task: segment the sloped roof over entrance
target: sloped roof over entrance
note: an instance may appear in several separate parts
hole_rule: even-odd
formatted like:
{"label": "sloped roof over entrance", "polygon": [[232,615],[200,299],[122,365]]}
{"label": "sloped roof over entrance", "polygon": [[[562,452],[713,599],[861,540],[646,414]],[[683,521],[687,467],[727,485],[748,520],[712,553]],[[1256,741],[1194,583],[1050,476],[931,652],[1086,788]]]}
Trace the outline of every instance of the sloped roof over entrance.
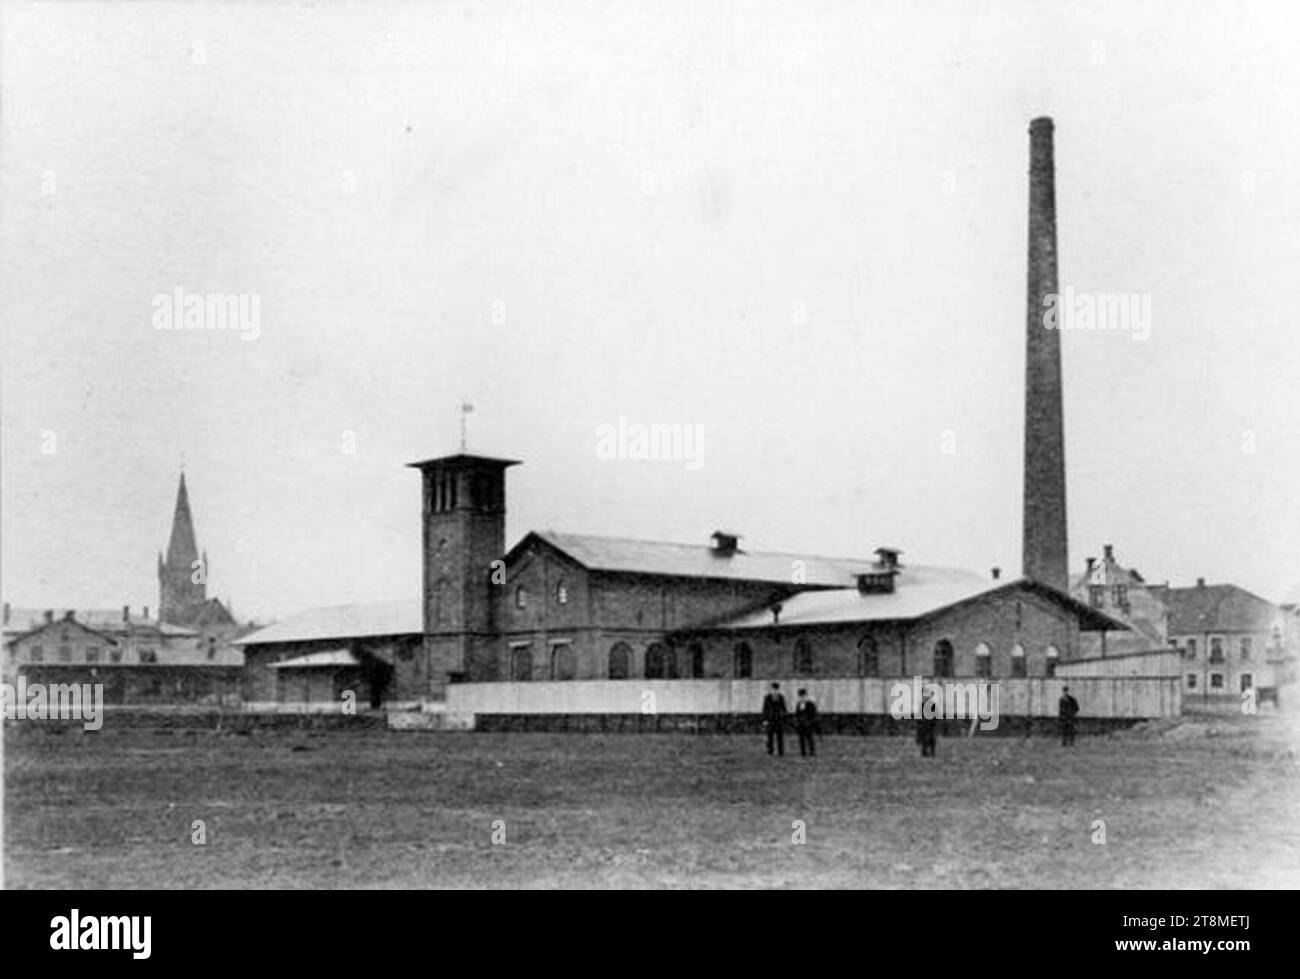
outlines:
{"label": "sloped roof over entrance", "polygon": [[317,651],[269,665],[273,668],[282,669],[292,669],[334,667],[359,666],[359,661],[349,649],[341,647],[336,649]]}

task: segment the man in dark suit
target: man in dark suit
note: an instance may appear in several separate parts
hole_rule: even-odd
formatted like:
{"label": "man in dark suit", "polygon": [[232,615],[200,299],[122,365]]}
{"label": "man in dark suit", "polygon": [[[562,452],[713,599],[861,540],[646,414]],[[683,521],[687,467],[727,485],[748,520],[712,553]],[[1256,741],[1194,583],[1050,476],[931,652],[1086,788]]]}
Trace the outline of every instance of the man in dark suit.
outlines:
{"label": "man in dark suit", "polygon": [[801,756],[815,756],[815,737],[818,733],[817,712],[816,704],[808,697],[806,689],[798,689],[794,720],[799,742]]}
{"label": "man in dark suit", "polygon": [[1078,702],[1069,692],[1069,687],[1065,686],[1061,697],[1058,703],[1058,717],[1061,730],[1063,746],[1073,746],[1075,742],[1075,719],[1080,710]]}
{"label": "man in dark suit", "polygon": [[919,709],[916,717],[917,723],[917,741],[921,748],[922,757],[934,757],[936,750],[936,739],[938,723],[937,714],[937,704],[930,700],[930,709],[927,713],[924,702]]}
{"label": "man in dark suit", "polygon": [[770,691],[765,697],[762,706],[762,715],[766,736],[767,754],[773,754],[774,744],[779,755],[784,756],[784,726],[787,713],[787,708],[785,700],[779,689],[779,683],[773,682]]}

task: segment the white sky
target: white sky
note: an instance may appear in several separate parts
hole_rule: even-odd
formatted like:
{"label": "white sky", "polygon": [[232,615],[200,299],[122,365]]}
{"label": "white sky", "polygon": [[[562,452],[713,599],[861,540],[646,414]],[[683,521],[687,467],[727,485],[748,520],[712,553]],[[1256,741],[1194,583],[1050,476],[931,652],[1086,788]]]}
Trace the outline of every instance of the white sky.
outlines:
{"label": "white sky", "polygon": [[[795,3],[531,3],[4,5],[0,81],[0,192],[3,196],[3,597],[17,605],[156,605],[155,552],[165,547],[182,452],[212,592],[262,619],[313,605],[414,596],[419,589],[419,478],[402,464],[457,449],[460,399],[474,402],[469,448],[526,460],[509,478],[508,543],[534,528],[701,542],[719,525],[744,531],[748,548],[859,555],[890,542],[914,562],[1019,570],[1028,119],[1055,117],[1061,282],[1081,292],[1150,294],[1153,332],[1064,335],[1071,567],[1109,543],[1152,581],[1234,581],[1276,601],[1300,589],[1300,329],[1299,21],[1286,4]],[[261,335],[154,331],[152,297],[175,289],[261,295]],[[704,425],[704,466],[597,459],[595,430],[618,420]]]}

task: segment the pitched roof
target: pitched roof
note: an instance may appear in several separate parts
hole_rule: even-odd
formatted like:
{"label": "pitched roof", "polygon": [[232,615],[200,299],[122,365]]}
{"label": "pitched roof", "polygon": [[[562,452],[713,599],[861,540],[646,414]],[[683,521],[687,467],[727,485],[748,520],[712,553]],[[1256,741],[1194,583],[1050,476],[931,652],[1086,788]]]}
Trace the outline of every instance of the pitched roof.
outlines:
{"label": "pitched roof", "polygon": [[[532,539],[539,539],[566,554],[588,570],[649,575],[779,583],[789,586],[797,584],[813,587],[845,587],[855,584],[855,574],[877,569],[875,558],[841,558],[804,554],[738,550],[721,554],[706,544],[690,544],[573,534],[547,530],[530,532],[507,554],[507,562]],[[907,566],[902,572],[959,576],[984,582],[983,576],[956,569]],[[801,575],[797,583],[795,576],[800,570]]]}
{"label": "pitched roof", "polygon": [[[133,613],[124,621],[121,609],[71,609],[76,622],[100,632],[116,636],[144,631],[155,632],[167,637],[183,637],[196,635],[194,630],[160,622],[156,619]],[[3,627],[6,637],[27,632],[44,624],[46,609],[10,606],[9,618]],[[55,609],[54,622],[61,621],[67,612]]]}
{"label": "pitched roof", "polygon": [[233,644],[243,646],[265,644],[398,635],[418,635],[423,633],[423,607],[419,599],[336,606],[310,609],[234,640]]}
{"label": "pitched roof", "polygon": [[1169,589],[1165,597],[1169,610],[1169,632],[1171,636],[1183,633],[1199,633],[1216,631],[1251,632],[1269,632],[1279,620],[1279,609],[1270,602],[1236,585],[1222,584]]}
{"label": "pitched roof", "polygon": [[86,624],[75,619],[56,619],[51,622],[41,621],[27,630],[11,632],[6,632],[6,642],[11,644],[18,641],[33,637],[50,630],[72,627],[83,633],[87,633],[102,639],[111,645],[117,646],[119,641],[105,632],[91,627]]}
{"label": "pitched roof", "polygon": [[[1058,604],[1078,617],[1081,629],[1117,631],[1129,628],[1124,623],[1093,608],[1062,592],[1033,580],[1024,578],[1009,582],[995,583],[976,575],[944,569],[906,569],[897,578],[894,591],[886,593],[862,593],[856,588],[803,592],[783,601],[779,622],[781,626],[819,625],[858,622],[905,621],[921,619],[965,602],[1001,591],[1018,588],[1030,590]],[[723,630],[770,628],[775,624],[771,610],[765,609],[743,615],[722,624]]]}

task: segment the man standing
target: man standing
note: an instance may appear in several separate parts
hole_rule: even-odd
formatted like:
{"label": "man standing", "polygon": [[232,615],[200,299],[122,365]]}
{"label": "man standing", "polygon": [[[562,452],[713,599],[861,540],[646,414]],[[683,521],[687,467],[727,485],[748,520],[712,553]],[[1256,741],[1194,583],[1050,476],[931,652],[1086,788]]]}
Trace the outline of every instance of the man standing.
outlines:
{"label": "man standing", "polygon": [[936,749],[936,738],[938,722],[938,705],[932,694],[919,707],[917,718],[917,741],[921,748],[922,757],[934,757]]}
{"label": "man standing", "polygon": [[769,693],[765,696],[762,707],[762,716],[766,734],[767,754],[773,754],[774,742],[779,755],[784,756],[784,725],[787,714],[787,708],[785,700],[779,689],[779,683],[773,682]]}
{"label": "man standing", "polygon": [[1069,692],[1069,687],[1065,686],[1058,704],[1058,714],[1063,746],[1073,746],[1075,741],[1075,719],[1080,710],[1078,702]]}
{"label": "man standing", "polygon": [[798,734],[800,751],[801,756],[815,756],[815,737],[817,733],[817,709],[815,703],[807,695],[806,689],[799,689],[797,693],[797,699],[794,717],[796,730]]}

